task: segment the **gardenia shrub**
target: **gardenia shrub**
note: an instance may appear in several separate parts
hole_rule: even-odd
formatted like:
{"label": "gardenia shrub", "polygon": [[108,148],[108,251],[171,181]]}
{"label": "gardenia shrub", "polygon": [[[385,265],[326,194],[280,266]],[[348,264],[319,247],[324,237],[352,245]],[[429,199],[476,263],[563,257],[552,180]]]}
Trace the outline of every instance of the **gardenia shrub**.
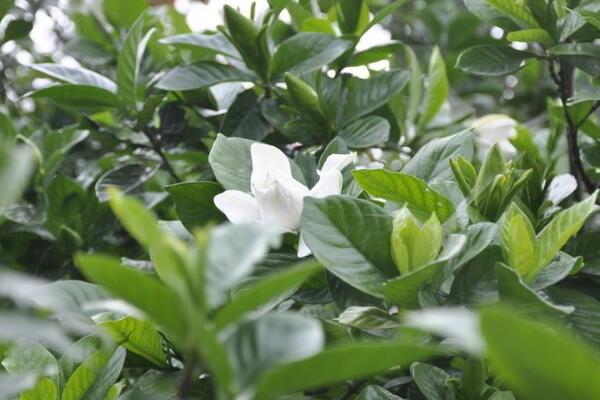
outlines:
{"label": "gardenia shrub", "polygon": [[[0,6],[0,143],[0,400],[137,400],[190,399],[213,400],[325,399],[348,400],[598,400],[600,396],[600,228],[597,201],[600,178],[600,86],[600,4],[593,0],[466,0],[462,1],[269,0],[266,10],[254,4],[248,14],[225,4],[222,24],[216,31],[191,32],[183,15],[168,2],[137,0],[94,0],[89,3],[3,0]],[[39,20],[52,24],[53,51],[40,51]],[[373,44],[373,32],[389,32],[391,40]]]}

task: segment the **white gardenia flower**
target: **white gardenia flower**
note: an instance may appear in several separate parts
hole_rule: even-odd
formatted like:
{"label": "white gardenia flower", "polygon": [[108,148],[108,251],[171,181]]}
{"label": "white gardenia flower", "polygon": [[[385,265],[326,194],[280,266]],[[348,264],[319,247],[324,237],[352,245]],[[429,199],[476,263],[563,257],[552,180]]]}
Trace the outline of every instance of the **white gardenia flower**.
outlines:
{"label": "white gardenia flower", "polygon": [[510,143],[510,139],[514,138],[517,134],[516,127],[518,122],[506,115],[502,114],[489,114],[475,120],[472,125],[476,132],[476,144],[478,156],[482,160],[494,144],[497,144],[505,157],[510,158],[517,155],[517,149]]}
{"label": "white gardenia flower", "polygon": [[[303,205],[303,199],[307,196],[320,198],[341,193],[343,181],[341,170],[355,160],[355,154],[331,154],[326,160],[321,170],[317,172],[319,176],[319,180],[310,190],[303,184],[293,178],[289,161],[285,154],[276,147],[261,143],[254,143],[251,147],[252,170],[251,179],[251,194],[236,190],[228,190],[214,197],[214,204],[233,223],[241,223],[254,222],[264,223],[283,232],[298,232]],[[311,253],[300,239],[298,255],[303,257]]]}

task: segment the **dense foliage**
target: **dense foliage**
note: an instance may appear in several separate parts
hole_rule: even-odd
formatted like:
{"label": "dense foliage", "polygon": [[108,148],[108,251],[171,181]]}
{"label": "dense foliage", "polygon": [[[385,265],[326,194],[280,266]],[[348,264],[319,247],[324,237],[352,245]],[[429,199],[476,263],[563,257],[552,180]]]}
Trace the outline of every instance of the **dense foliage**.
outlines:
{"label": "dense foliage", "polygon": [[[253,6],[249,15],[225,5],[219,30],[192,33],[183,16],[168,1],[124,0],[65,1],[1,0],[0,5],[0,289],[0,400],[232,399],[595,400],[600,398],[600,218],[596,205],[600,176],[600,2],[593,0],[463,0],[412,1],[358,0],[271,0],[265,13]],[[52,20],[52,49],[40,52],[32,38],[38,19]],[[367,37],[386,28],[392,39],[375,45]]]}

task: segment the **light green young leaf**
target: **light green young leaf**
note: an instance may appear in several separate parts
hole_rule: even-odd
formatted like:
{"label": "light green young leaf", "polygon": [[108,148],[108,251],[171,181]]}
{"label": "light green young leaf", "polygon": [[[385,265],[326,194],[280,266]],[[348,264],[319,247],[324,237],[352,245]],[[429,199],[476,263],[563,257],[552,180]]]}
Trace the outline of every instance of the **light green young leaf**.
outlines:
{"label": "light green young leaf", "polygon": [[539,243],[537,269],[536,274],[550,262],[558,253],[568,240],[580,230],[589,215],[597,208],[595,204],[599,192],[595,192],[583,201],[557,214],[552,220],[538,235]]}
{"label": "light green young leaf", "polygon": [[28,390],[21,393],[20,400],[58,400],[58,389],[55,382],[47,378],[43,378],[37,382],[34,388]]}
{"label": "light green young leaf", "polygon": [[522,24],[526,27],[537,28],[538,24],[529,9],[520,2],[512,0],[486,0],[488,4],[503,14],[513,19],[518,23]]}
{"label": "light green young leaf", "polygon": [[125,359],[126,352],[124,348],[120,347],[113,351],[106,349],[101,349],[95,352],[76,369],[66,382],[62,395],[62,400],[86,400],[103,399],[112,385],[114,384],[121,372]]}
{"label": "light green young leaf", "polygon": [[449,91],[449,85],[446,73],[446,68],[445,63],[440,51],[439,47],[435,46],[430,58],[427,76],[428,76],[428,84],[426,89],[419,121],[419,125],[423,127],[427,126],[439,111],[447,99]]}
{"label": "light green young leaf", "polygon": [[537,264],[537,242],[534,228],[529,219],[517,205],[513,202],[503,217],[501,236],[501,240],[502,248],[505,258],[510,266],[518,272],[520,276],[526,277],[530,274]]}
{"label": "light green young leaf", "polygon": [[507,40],[513,42],[540,43],[547,47],[551,47],[554,43],[552,38],[545,30],[541,29],[527,29],[523,30],[515,31],[507,33]]}
{"label": "light green young leaf", "polygon": [[142,356],[160,367],[166,366],[166,357],[163,348],[162,338],[153,322],[141,320],[131,316],[127,316],[117,320],[108,320],[98,323],[113,339],[117,343],[119,343],[128,350]]}
{"label": "light green young leaf", "polygon": [[[50,378],[52,383],[58,384],[58,375],[59,373],[58,364],[55,358],[45,347],[38,343],[26,341],[24,341],[12,346],[7,352],[5,357],[2,361],[2,365],[10,375],[17,375],[34,374],[40,378]],[[31,390],[36,391],[37,387]],[[47,383],[42,385],[46,387]]]}

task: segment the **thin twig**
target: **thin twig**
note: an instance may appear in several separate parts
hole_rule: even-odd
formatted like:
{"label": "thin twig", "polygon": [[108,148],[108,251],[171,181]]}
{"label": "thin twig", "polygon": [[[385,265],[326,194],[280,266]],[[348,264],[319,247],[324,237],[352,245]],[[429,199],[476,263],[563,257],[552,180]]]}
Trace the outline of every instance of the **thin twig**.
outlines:
{"label": "thin twig", "polygon": [[[557,73],[553,60],[549,60],[549,67],[550,75],[557,86],[565,119],[567,123],[567,142],[569,154],[569,160],[571,172],[575,177],[577,181],[582,183],[588,192],[592,192],[596,187],[587,174],[581,158],[578,142],[578,129],[585,119],[576,124],[572,117],[568,107],[568,100],[572,95],[573,87],[573,67],[564,62],[560,62],[561,70]],[[577,191],[575,196],[580,197],[580,195]]]}
{"label": "thin twig", "polygon": [[600,108],[600,101],[597,101],[590,109],[586,114],[585,116],[580,119],[576,126],[579,129],[595,111],[599,108]]}
{"label": "thin twig", "polygon": [[142,130],[143,134],[147,137],[151,144],[153,149],[161,159],[166,170],[171,175],[173,179],[179,183],[182,182],[181,178],[177,174],[164,153],[161,148],[160,144],[156,139],[153,133],[152,133],[149,128]]}

